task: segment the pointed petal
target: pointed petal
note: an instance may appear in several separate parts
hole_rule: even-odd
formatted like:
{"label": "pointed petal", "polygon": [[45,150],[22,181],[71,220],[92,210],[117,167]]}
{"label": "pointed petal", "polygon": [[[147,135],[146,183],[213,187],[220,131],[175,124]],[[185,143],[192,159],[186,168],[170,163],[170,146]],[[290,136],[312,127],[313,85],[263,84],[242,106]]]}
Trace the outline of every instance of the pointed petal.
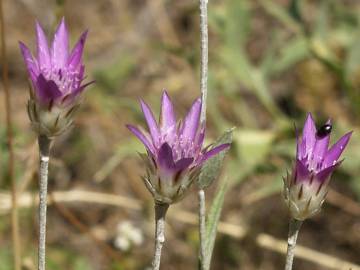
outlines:
{"label": "pointed petal", "polygon": [[308,113],[307,118],[304,125],[301,141],[300,152],[300,157],[302,158],[306,156],[306,155],[310,155],[312,154],[316,139],[316,127],[313,119],[311,113]]}
{"label": "pointed petal", "polygon": [[184,121],[182,129],[182,134],[183,138],[185,138],[189,140],[194,140],[196,134],[199,126],[201,107],[202,103],[200,98],[199,98],[194,101],[194,102]]}
{"label": "pointed petal", "polygon": [[296,180],[294,181],[304,181],[309,180],[310,174],[311,174],[307,167],[303,164],[303,162],[298,159],[297,158],[295,166]]}
{"label": "pointed petal", "polygon": [[326,154],[324,159],[323,166],[324,168],[334,165],[337,161],[347,145],[351,137],[352,133],[352,131],[351,131],[340,138],[330,149]]}
{"label": "pointed petal", "polygon": [[141,108],[147,123],[153,142],[153,143],[155,146],[159,144],[160,134],[158,126],[153,114],[149,106],[142,100],[140,100]]}
{"label": "pointed petal", "polygon": [[80,95],[86,88],[92,84],[93,84],[97,81],[93,80],[89,82],[88,82],[73,90],[70,95],[74,98]]}
{"label": "pointed petal", "polygon": [[200,164],[224,150],[229,148],[231,144],[223,144],[213,148],[207,152],[203,154],[203,155],[199,163],[201,163]]}
{"label": "pointed petal", "polygon": [[82,55],[84,47],[88,32],[88,30],[84,31],[86,32],[83,32],[78,41],[71,52],[71,53],[68,60],[68,67],[73,70],[77,68],[80,63],[81,65]]}
{"label": "pointed petal", "polygon": [[301,150],[301,140],[300,138],[298,129],[295,122],[293,123],[294,129],[296,140],[296,158],[301,159],[301,158],[303,154],[303,152]]}
{"label": "pointed petal", "polygon": [[160,167],[166,171],[170,172],[174,171],[175,173],[175,166],[173,157],[172,150],[168,143],[164,143],[160,148],[158,152],[157,160]]}
{"label": "pointed petal", "polygon": [[36,82],[36,78],[38,73],[38,69],[37,64],[28,48],[24,43],[20,42],[19,43],[20,49],[25,63],[27,68],[28,73],[30,77],[34,84]]}
{"label": "pointed petal", "polygon": [[184,158],[179,160],[175,163],[175,167],[177,171],[182,171],[186,169],[192,164],[194,159],[192,158]]}
{"label": "pointed petal", "polygon": [[161,111],[159,120],[161,129],[165,131],[174,126],[176,126],[176,118],[172,102],[166,91],[164,89],[162,96]]}
{"label": "pointed petal", "polygon": [[51,56],[52,63],[56,68],[60,68],[64,67],[67,63],[68,56],[69,52],[69,40],[68,31],[66,26],[64,17],[63,17],[55,33],[54,38],[52,43]]}
{"label": "pointed petal", "polygon": [[36,26],[37,44],[37,58],[40,68],[50,68],[51,66],[51,60],[49,51],[48,42],[45,34],[41,26],[37,20],[36,22]]}
{"label": "pointed petal", "polygon": [[149,141],[147,137],[141,130],[134,126],[129,124],[125,126],[138,138],[151,153],[154,154],[154,148],[150,141]]}
{"label": "pointed petal", "polygon": [[317,164],[321,164],[327,151],[330,139],[330,134],[329,134],[322,138],[317,138],[314,146],[313,153],[313,159],[316,163]]}
{"label": "pointed petal", "polygon": [[40,74],[37,79],[36,84],[36,92],[37,96],[39,99],[39,101],[45,105],[46,104],[51,100],[55,100],[62,96],[62,92],[59,89],[55,82],[51,80],[46,80],[44,76]]}
{"label": "pointed petal", "polygon": [[321,182],[323,182],[327,180],[338,166],[342,163],[340,162],[338,162],[333,165],[324,169],[318,173],[316,174],[315,179]]}

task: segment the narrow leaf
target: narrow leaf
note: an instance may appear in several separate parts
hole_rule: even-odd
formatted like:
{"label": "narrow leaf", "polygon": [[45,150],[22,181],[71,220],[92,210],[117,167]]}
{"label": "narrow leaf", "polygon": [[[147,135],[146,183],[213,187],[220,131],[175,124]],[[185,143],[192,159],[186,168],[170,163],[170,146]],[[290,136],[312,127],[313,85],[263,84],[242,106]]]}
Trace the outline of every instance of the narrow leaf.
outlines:
{"label": "narrow leaf", "polygon": [[[198,183],[200,189],[204,189],[210,185],[218,176],[220,172],[223,161],[226,154],[227,150],[223,150],[218,154],[206,161],[201,170]],[[232,135],[234,128],[227,130],[220,138],[219,138],[215,141],[212,147],[213,148],[222,144],[229,143],[233,142],[232,141]]]}
{"label": "narrow leaf", "polygon": [[227,188],[227,183],[223,182],[218,191],[212,203],[208,216],[206,230],[205,256],[204,260],[205,270],[209,270],[216,237],[218,224],[219,223],[225,195]]}

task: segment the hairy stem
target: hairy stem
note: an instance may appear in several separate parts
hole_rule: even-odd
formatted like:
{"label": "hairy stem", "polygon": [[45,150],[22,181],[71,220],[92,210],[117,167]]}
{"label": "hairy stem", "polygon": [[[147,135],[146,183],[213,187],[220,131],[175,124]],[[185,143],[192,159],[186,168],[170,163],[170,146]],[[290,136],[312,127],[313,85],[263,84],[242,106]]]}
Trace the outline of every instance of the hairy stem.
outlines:
{"label": "hairy stem", "polygon": [[14,268],[16,270],[21,270],[21,253],[20,244],[19,225],[19,221],[17,207],[17,191],[16,180],[14,176],[14,159],[13,138],[12,123],[11,110],[10,95],[8,77],[8,68],[6,48],[5,25],[4,19],[3,4],[2,0],[0,0],[0,13],[1,35],[1,51],[2,75],[2,82],[5,94],[5,110],[6,118],[7,140],[7,144],[9,156],[8,161],[8,179],[11,184],[12,188],[12,209],[11,213],[12,235],[13,248]]}
{"label": "hairy stem", "polygon": [[302,221],[291,218],[289,225],[288,243],[287,250],[286,259],[285,270],[290,270],[292,269],[294,254],[294,252],[299,231],[302,224]]}
{"label": "hairy stem", "polygon": [[38,139],[40,159],[39,178],[39,236],[38,259],[38,270],[45,270],[46,254],[46,223],[47,201],[47,196],[48,174],[48,169],[50,149],[51,140],[48,137],[40,135]]}
{"label": "hairy stem", "polygon": [[205,197],[205,193],[203,189],[200,189],[198,193],[199,205],[199,229],[200,249],[200,255],[199,253],[200,259],[200,268],[201,270],[205,270],[206,254],[206,212]]}
{"label": "hairy stem", "polygon": [[201,71],[200,76],[200,86],[202,101],[201,115],[200,122],[205,125],[206,119],[206,105],[207,95],[208,73],[208,13],[207,8],[208,0],[200,0],[200,34],[201,46],[200,50],[201,58],[200,67]]}
{"label": "hairy stem", "polygon": [[[208,0],[200,0],[200,39],[201,43],[200,50],[201,57],[200,64],[200,86],[202,102],[200,121],[202,125],[206,125],[206,107],[207,97],[208,75],[208,9],[207,11]],[[206,222],[205,218],[206,214],[205,199],[205,193],[203,189],[200,189],[198,194],[199,200],[199,228],[200,250],[200,269],[204,270],[205,264],[204,266],[206,255],[205,245],[206,239]]]}
{"label": "hairy stem", "polygon": [[161,254],[162,248],[165,241],[165,218],[167,210],[168,210],[169,204],[167,204],[159,203],[155,202],[155,251],[153,260],[152,264],[153,270],[160,270]]}

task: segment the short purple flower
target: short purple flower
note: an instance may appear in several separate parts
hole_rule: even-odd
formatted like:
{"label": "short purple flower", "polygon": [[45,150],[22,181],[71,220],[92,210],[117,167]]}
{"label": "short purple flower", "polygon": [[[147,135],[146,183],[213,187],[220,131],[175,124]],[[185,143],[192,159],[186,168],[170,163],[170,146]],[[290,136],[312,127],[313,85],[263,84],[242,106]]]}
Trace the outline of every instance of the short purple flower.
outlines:
{"label": "short purple flower", "polygon": [[299,220],[303,220],[317,213],[321,208],[321,206],[325,199],[328,190],[328,186],[331,176],[334,171],[341,163],[339,159],[350,139],[352,132],[347,133],[336,142],[333,146],[329,148],[330,135],[332,128],[331,121],[329,120],[317,130],[311,114],[309,113],[305,122],[302,136],[297,139],[296,161],[292,173],[284,179],[284,196],[290,210],[292,217]]}
{"label": "short purple flower", "polygon": [[72,122],[72,116],[78,107],[80,96],[84,89],[92,82],[84,84],[84,76],[85,67],[82,61],[82,55],[87,35],[87,30],[82,34],[71,52],[69,50],[69,34],[63,17],[56,31],[50,49],[43,29],[37,21],[36,24],[37,46],[37,54],[34,58],[25,43],[19,42],[20,47],[27,69],[32,86],[31,91],[31,96],[28,105],[28,110],[30,119],[37,132],[42,135],[51,137],[59,134],[65,130]]}
{"label": "short purple flower", "polygon": [[177,201],[183,197],[190,186],[200,173],[201,167],[206,160],[222,151],[230,146],[229,144],[223,144],[208,151],[202,149],[205,135],[205,127],[200,125],[200,115],[202,102],[200,98],[196,99],[184,120],[177,123],[174,110],[173,105],[166,91],[163,91],[160,118],[158,124],[151,110],[147,104],[141,100],[141,107],[147,123],[149,133],[141,129],[131,125],[127,125],[128,129],[143,143],[146,148],[148,154],[142,156],[146,163],[147,167],[147,174],[143,179],[147,187],[154,197],[156,201],[163,203],[172,203]]}

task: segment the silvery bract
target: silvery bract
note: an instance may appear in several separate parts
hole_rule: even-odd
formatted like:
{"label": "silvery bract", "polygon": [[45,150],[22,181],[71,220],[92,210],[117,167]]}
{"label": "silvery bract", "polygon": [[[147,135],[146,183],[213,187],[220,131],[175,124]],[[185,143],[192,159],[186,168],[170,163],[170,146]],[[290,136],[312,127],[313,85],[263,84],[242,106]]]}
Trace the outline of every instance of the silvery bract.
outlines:
{"label": "silvery bract", "polygon": [[56,31],[50,48],[49,48],[47,39],[42,28],[38,22],[36,23],[37,45],[37,54],[34,58],[25,43],[20,42],[20,47],[27,69],[31,83],[30,99],[28,103],[28,113],[33,126],[37,133],[49,137],[58,135],[64,131],[71,125],[73,116],[79,105],[81,94],[85,88],[89,83],[83,84],[85,67],[82,61],[82,55],[87,34],[87,30],[82,34],[71,52],[69,50],[69,34],[63,17]]}
{"label": "silvery bract", "polygon": [[200,125],[201,99],[196,99],[184,120],[177,123],[173,106],[168,94],[164,90],[162,98],[161,110],[159,124],[157,123],[151,110],[145,102],[141,101],[141,107],[147,123],[149,133],[134,126],[126,125],[132,133],[139,138],[146,148],[147,154],[142,156],[147,166],[147,173],[143,179],[147,187],[154,197],[157,202],[170,204],[177,201],[183,197],[190,186],[197,177],[204,162],[221,151],[229,147],[229,144],[223,144],[208,151],[202,149],[205,135],[205,128]]}
{"label": "silvery bract", "polygon": [[287,175],[284,179],[284,196],[292,217],[299,220],[303,220],[313,215],[319,211],[328,191],[328,186],[332,173],[341,163],[339,159],[346,146],[350,139],[352,132],[347,133],[336,142],[333,146],[328,149],[329,145],[330,135],[332,127],[330,120],[324,125],[317,130],[313,118],[309,112],[304,126],[302,136],[297,139],[297,146],[296,161],[292,173]]}

